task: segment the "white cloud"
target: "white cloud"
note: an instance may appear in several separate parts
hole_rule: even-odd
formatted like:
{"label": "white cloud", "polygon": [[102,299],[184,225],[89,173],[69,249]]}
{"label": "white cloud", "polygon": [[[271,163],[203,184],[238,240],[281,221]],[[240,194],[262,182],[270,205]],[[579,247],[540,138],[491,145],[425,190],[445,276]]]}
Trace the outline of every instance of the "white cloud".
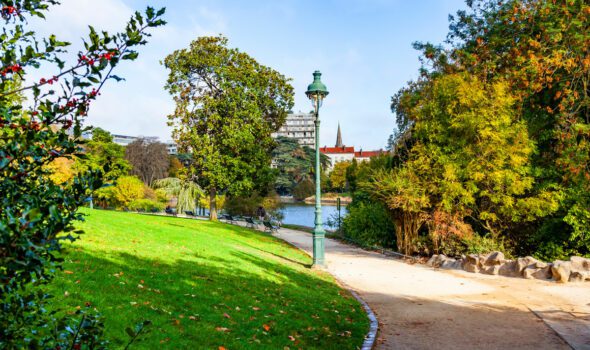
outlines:
{"label": "white cloud", "polygon": [[51,8],[45,21],[34,21],[33,25],[39,28],[42,33],[47,34],[51,33],[55,34],[59,39],[77,42],[88,33],[88,25],[92,25],[98,30],[106,30],[110,32],[114,32],[122,30],[126,23],[134,11],[121,0],[102,0],[98,1],[86,0],[62,0],[60,5]]}

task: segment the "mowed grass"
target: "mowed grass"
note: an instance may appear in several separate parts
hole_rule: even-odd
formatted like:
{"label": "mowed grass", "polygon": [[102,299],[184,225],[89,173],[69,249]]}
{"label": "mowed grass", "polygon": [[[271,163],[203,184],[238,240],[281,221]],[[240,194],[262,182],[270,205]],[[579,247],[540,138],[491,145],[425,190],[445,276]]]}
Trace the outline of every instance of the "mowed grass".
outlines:
{"label": "mowed grass", "polygon": [[312,260],[306,254],[267,234],[231,225],[186,219],[84,209],[87,221],[77,225],[85,231],[80,240],[66,247],[64,269],[52,283],[50,289],[57,307],[68,312],[89,302],[105,316],[107,334],[114,348],[127,343],[126,328],[146,319],[153,322],[146,339],[131,346],[136,349],[274,349],[355,349],[360,347],[369,324],[362,307],[327,274],[309,269]]}

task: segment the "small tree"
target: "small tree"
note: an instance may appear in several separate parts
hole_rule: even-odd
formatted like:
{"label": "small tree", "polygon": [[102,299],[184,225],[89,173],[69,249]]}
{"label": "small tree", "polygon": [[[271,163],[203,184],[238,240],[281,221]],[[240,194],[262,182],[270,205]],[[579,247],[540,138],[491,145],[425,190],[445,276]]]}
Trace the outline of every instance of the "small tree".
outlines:
{"label": "small tree", "polygon": [[194,211],[198,202],[204,195],[202,190],[195,182],[179,178],[165,178],[154,181],[153,188],[164,190],[169,195],[177,198],[177,210],[180,214],[185,211]]}
{"label": "small tree", "polygon": [[132,167],[131,174],[138,176],[148,186],[152,184],[154,180],[165,178],[167,174],[170,163],[166,145],[160,142],[155,142],[145,138],[139,138],[128,145],[125,149],[125,158],[128,160]]}
{"label": "small tree", "polygon": [[275,144],[271,136],[285,122],[287,111],[293,106],[293,89],[288,79],[270,68],[261,65],[245,53],[227,47],[227,38],[221,37],[202,37],[192,42],[189,48],[176,51],[165,59],[165,65],[170,71],[166,88],[174,98],[176,105],[174,113],[169,116],[170,123],[174,128],[173,135],[181,150],[190,152],[194,155],[188,171],[195,175],[200,185],[208,192],[210,200],[210,220],[217,220],[216,194],[227,191],[235,195],[252,191],[260,178],[269,178],[270,154]]}
{"label": "small tree", "polygon": [[335,164],[332,170],[329,174],[330,185],[333,190],[339,192],[343,192],[347,187],[347,178],[346,180],[347,169],[353,164],[349,161],[342,161],[344,162],[339,162]]}
{"label": "small tree", "polygon": [[112,193],[113,199],[119,207],[127,207],[130,202],[140,199],[143,199],[145,194],[144,187],[144,183],[138,178],[134,176],[123,176],[116,180],[116,185],[112,187]]}
{"label": "small tree", "polygon": [[91,171],[98,171],[103,173],[102,177],[104,181],[111,182],[122,176],[127,175],[132,166],[129,163],[125,158],[125,148],[113,141],[113,136],[107,131],[96,127],[92,129],[92,138],[83,145],[83,153],[79,157],[75,157],[75,162],[73,166],[74,173],[82,174]]}
{"label": "small tree", "polygon": [[[111,74],[121,60],[134,60],[138,54],[132,47],[146,43],[147,29],[165,23],[159,18],[165,10],[155,11],[148,7],[145,16],[135,13],[123,33],[111,35],[105,32],[99,34],[91,27],[82,52],[78,53],[76,62],[68,66],[62,58],[68,43],[59,41],[54,35],[42,40],[28,27],[31,17],[44,17],[50,6],[59,3],[54,0],[0,0],[0,11],[4,24],[0,47],[0,201],[0,311],[0,348],[18,349],[23,348],[41,349],[80,348],[83,338],[90,342],[83,346],[105,348],[93,336],[100,337],[100,324],[93,316],[84,318],[77,323],[58,322],[55,315],[46,311],[43,305],[49,297],[40,287],[52,280],[54,270],[60,267],[60,260],[56,254],[61,248],[61,240],[74,241],[76,232],[71,222],[83,217],[77,210],[91,191],[101,186],[101,173],[93,170],[79,175],[65,184],[57,185],[51,180],[52,170],[48,165],[58,158],[71,158],[82,152],[82,123],[92,101],[96,99],[106,80],[119,78]],[[45,63],[50,63],[59,71],[34,83],[25,79],[27,73]],[[19,93],[27,90],[33,94],[28,106],[23,106]],[[27,82],[20,86],[17,81]]]}

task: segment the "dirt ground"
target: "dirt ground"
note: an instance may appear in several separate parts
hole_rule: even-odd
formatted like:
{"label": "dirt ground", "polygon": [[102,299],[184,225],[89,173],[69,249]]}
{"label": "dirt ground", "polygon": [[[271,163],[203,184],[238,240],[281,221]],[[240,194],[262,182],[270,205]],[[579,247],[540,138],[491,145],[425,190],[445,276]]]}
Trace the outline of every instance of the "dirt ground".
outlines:
{"label": "dirt ground", "polygon": [[[373,252],[369,252],[327,239],[326,252],[327,270],[361,296],[373,310],[379,321],[379,331],[375,348],[382,349],[590,349],[590,283],[560,284],[554,282],[474,274],[456,270],[437,270],[421,265],[413,265]],[[275,235],[309,252],[312,248],[311,235],[298,231],[282,229]]]}

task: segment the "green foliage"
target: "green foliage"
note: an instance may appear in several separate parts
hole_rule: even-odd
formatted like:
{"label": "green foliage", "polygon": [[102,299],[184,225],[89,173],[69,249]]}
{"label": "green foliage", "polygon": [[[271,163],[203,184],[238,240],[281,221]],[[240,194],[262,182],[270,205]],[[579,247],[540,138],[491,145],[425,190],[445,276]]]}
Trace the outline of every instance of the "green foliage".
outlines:
{"label": "green foliage", "polygon": [[126,207],[131,210],[145,212],[160,212],[164,210],[166,206],[165,204],[151,199],[135,199],[128,203]]}
{"label": "green foliage", "polygon": [[114,187],[112,187],[112,199],[117,207],[128,208],[129,203],[136,200],[143,199],[145,194],[144,183],[138,178],[134,176],[123,176],[118,178]]}
{"label": "green foliage", "polygon": [[132,167],[125,158],[125,147],[114,143],[112,135],[107,131],[100,128],[92,128],[92,139],[85,143],[84,148],[84,153],[75,159],[73,168],[76,173],[84,173],[92,170],[103,172],[103,178],[105,182],[113,182],[120,177],[128,174]]}
{"label": "green foliage", "polygon": [[293,198],[299,201],[303,200],[308,197],[315,195],[315,183],[310,179],[305,179],[307,180],[303,180],[297,184],[293,190]]}
{"label": "green foliage", "polygon": [[339,192],[344,192],[347,188],[347,181],[346,179],[347,169],[351,166],[352,162],[344,161],[343,162],[339,162],[335,164],[332,170],[329,175],[330,188],[334,191]]}
{"label": "green foliage", "polygon": [[[522,151],[518,153],[523,160],[515,169],[520,179],[495,172],[482,163],[481,172],[488,183],[487,195],[481,199],[457,192],[454,198],[458,200],[475,201],[478,211],[469,214],[477,219],[486,230],[510,238],[517,251],[530,254],[544,246],[562,245],[562,251],[574,254],[589,254],[590,229],[588,223],[590,216],[590,130],[588,116],[590,112],[590,97],[588,93],[590,61],[588,54],[590,39],[589,22],[590,5],[583,1],[544,1],[514,0],[502,1],[477,0],[468,2],[468,9],[452,17],[447,43],[451,45],[449,50],[429,43],[418,43],[414,46],[423,52],[421,79],[408,85],[394,96],[392,106],[397,118],[398,129],[394,136],[394,150],[413,147],[415,141],[423,141],[415,133],[420,127],[415,106],[427,106],[424,101],[434,99],[428,93],[433,82],[458,74],[465,74],[490,86],[503,85],[515,107],[511,113],[516,129],[525,130],[528,140],[521,140]],[[521,199],[517,191],[526,190],[526,199]],[[551,227],[559,227],[559,231],[539,232]],[[557,220],[566,225],[546,225]],[[501,161],[499,151],[493,162]],[[446,202],[446,206],[454,206],[454,202]],[[505,116],[501,107],[498,116]],[[547,251],[560,251],[549,247]],[[502,191],[495,192],[499,185]],[[448,188],[454,191],[462,188]],[[490,204],[497,209],[490,210]],[[527,185],[530,177],[534,180]]]}
{"label": "green foliage", "polygon": [[256,217],[258,208],[263,207],[268,215],[276,219],[283,219],[280,210],[282,206],[278,194],[271,194],[267,196],[262,196],[257,191],[248,196],[241,196],[229,197],[225,203],[224,210],[231,215],[239,215]]}
{"label": "green foliage", "polygon": [[270,168],[271,152],[275,145],[271,135],[282,126],[293,103],[293,89],[288,79],[277,72],[260,64],[243,52],[227,47],[228,39],[221,37],[201,37],[191,43],[190,48],[175,51],[165,59],[164,64],[170,70],[166,88],[176,101],[176,110],[169,116],[170,124],[174,127],[173,136],[181,149],[192,151],[192,161],[188,168],[189,174],[196,176],[200,186],[210,195],[211,219],[216,220],[216,194],[226,192],[235,195],[247,193],[259,187],[263,187],[272,180]]}
{"label": "green foliage", "polygon": [[343,220],[342,230],[345,236],[366,245],[388,248],[396,247],[395,226],[386,208],[381,203],[361,202],[357,204],[347,206],[348,213]]}
{"label": "green foliage", "polygon": [[[272,153],[273,161],[274,165],[278,172],[275,182],[275,188],[276,192],[282,195],[288,195],[292,194],[296,186],[302,182],[307,181],[314,181],[315,177],[315,150],[309,147],[300,145],[296,139],[284,137],[277,137],[277,144]],[[320,153],[320,165],[322,169],[327,169],[329,165],[330,159],[325,154]],[[326,175],[321,177],[325,179]]]}
{"label": "green foliage", "polygon": [[[411,122],[412,146],[405,150],[404,158],[392,172],[381,172],[365,185],[371,194],[390,208],[403,230],[404,249],[408,249],[424,222],[431,222],[436,211],[444,212],[457,220],[468,217],[476,223],[476,227],[491,233],[494,239],[518,223],[530,222],[553,213],[558,209],[561,193],[550,188],[534,191],[535,175],[530,163],[536,147],[528,135],[526,125],[516,114],[514,98],[508,91],[508,85],[500,80],[492,84],[484,84],[474,77],[463,74],[448,74],[432,78],[411,90],[404,91],[397,101],[402,105],[396,106]],[[414,97],[407,97],[403,95],[410,94]]]}
{"label": "green foliage", "polygon": [[[145,16],[138,13],[130,21],[125,32],[113,36],[105,32],[98,34],[92,27],[84,46],[86,51],[78,53],[78,60],[67,67],[62,58],[69,43],[59,41],[53,36],[43,40],[28,27],[35,17],[42,17],[57,0],[1,0],[3,32],[0,42],[0,147],[0,215],[0,348],[40,348],[45,349],[61,347],[76,348],[86,341],[85,346],[92,342],[99,348],[100,326],[95,315],[77,315],[60,319],[45,307],[50,296],[42,288],[53,278],[55,271],[61,267],[62,260],[57,256],[63,241],[74,241],[79,233],[72,225],[73,221],[83,219],[77,211],[90,193],[102,185],[101,173],[93,169],[75,176],[65,184],[57,185],[51,178],[53,170],[49,165],[59,158],[83,157],[82,122],[90,105],[96,98],[105,81],[114,77],[111,72],[121,60],[132,60],[137,54],[132,48],[145,42],[147,28],[161,25],[162,10],[157,13],[149,8]],[[39,68],[43,64],[59,68],[55,76],[42,79],[29,85],[19,84],[31,70]],[[21,102],[24,91],[30,91],[32,99],[26,106]],[[78,329],[77,334],[71,334],[71,329]]]}
{"label": "green foliage", "polygon": [[156,189],[160,189],[169,195],[177,198],[177,212],[182,213],[185,211],[194,211],[197,206],[200,199],[204,198],[205,195],[200,186],[193,182],[185,179],[175,178],[166,178],[154,181],[153,186]]}

